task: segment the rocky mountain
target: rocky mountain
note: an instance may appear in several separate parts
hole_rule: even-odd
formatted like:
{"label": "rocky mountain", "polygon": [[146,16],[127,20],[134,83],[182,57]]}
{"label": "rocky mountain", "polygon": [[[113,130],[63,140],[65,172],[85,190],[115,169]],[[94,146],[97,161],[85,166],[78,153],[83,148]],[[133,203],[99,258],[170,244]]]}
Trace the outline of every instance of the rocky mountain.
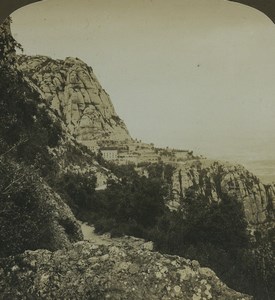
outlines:
{"label": "rocky mountain", "polygon": [[254,175],[248,171],[241,165],[233,165],[227,162],[222,162],[205,159],[199,160],[191,160],[181,164],[177,164],[176,169],[173,175],[173,186],[172,188],[175,193],[175,201],[174,205],[179,205],[179,196],[185,194],[188,189],[193,189],[197,195],[201,195],[206,198],[210,202],[220,202],[224,195],[238,199],[243,205],[247,222],[252,226],[263,225],[274,220],[275,196],[275,187],[272,185],[265,185]]}
{"label": "rocky mountain", "polygon": [[[103,183],[112,174],[95,160],[94,154],[81,144],[91,147],[96,143],[103,143],[107,141],[128,142],[131,138],[124,123],[116,114],[109,97],[98,82],[91,68],[79,59],[68,58],[63,61],[41,56],[15,56],[15,47],[20,45],[12,38],[8,21],[0,27],[0,106],[1,110],[0,147],[0,217],[1,223],[0,238],[4,251],[0,260],[0,294],[3,299],[25,298],[30,299],[70,299],[74,298],[91,299],[250,299],[250,297],[237,293],[225,286],[210,269],[200,267],[197,262],[174,256],[163,255],[151,251],[152,247],[139,240],[133,238],[118,240],[110,239],[107,244],[83,241],[80,226],[68,204],[71,200],[94,199],[90,191],[94,189],[92,173],[96,175],[97,181]],[[189,189],[193,189],[197,195],[203,195],[209,202],[222,201],[223,194],[236,197],[243,203],[247,220],[251,226],[265,226],[273,223],[274,187],[262,185],[257,178],[241,167],[203,160],[190,159],[176,164],[172,177],[172,189],[175,198],[170,203],[171,209],[182,206],[181,200]],[[102,205],[108,207],[102,198]],[[72,208],[78,203],[70,203]],[[108,214],[112,220],[112,210]]]}
{"label": "rocky mountain", "polygon": [[[115,112],[114,108],[108,95],[99,83],[94,74],[92,68],[77,58],[67,58],[63,61],[43,56],[17,56],[19,68],[27,79],[39,88],[45,101],[64,121],[70,133],[74,135],[78,141],[90,147],[95,142],[121,141],[127,143],[131,138],[125,125]],[[275,186],[262,184],[259,179],[240,165],[232,165],[228,163],[202,159],[196,160],[188,159],[184,162],[175,163],[176,169],[173,176],[173,186],[174,198],[170,203],[170,207],[179,207],[179,195],[183,195],[188,188],[194,188],[197,194],[205,196],[211,201],[221,201],[221,194],[236,197],[243,203],[246,217],[249,224],[255,227],[260,224],[265,224],[274,219]]]}
{"label": "rocky mountain", "polygon": [[54,60],[48,57],[42,56],[37,56],[33,57],[27,56],[19,56],[18,59],[19,68],[27,78],[37,86],[41,91],[46,103],[63,119],[72,135],[80,142],[88,146],[93,145],[94,141],[121,141],[132,140],[124,123],[117,115],[109,96],[99,83],[91,67],[90,67],[79,59],[69,57],[64,60]]}
{"label": "rocky mountain", "polygon": [[[28,79],[39,88],[45,101],[64,121],[70,133],[74,135],[78,141],[86,145],[92,145],[94,141],[98,142],[107,141],[123,141],[132,140],[124,123],[117,115],[109,97],[99,83],[94,74],[92,68],[77,58],[67,58],[63,61],[50,59],[49,57],[39,56],[32,57],[26,56],[19,56],[17,60],[19,68]],[[242,166],[202,159],[193,161],[189,160],[183,164],[179,162],[176,166],[177,170],[174,174],[173,183],[173,190],[179,195],[191,187],[195,188],[197,193],[201,193],[211,201],[221,201],[221,193],[238,198],[243,203],[247,221],[252,225],[263,224],[274,217],[275,191],[274,186],[262,184],[256,176],[249,172]]]}

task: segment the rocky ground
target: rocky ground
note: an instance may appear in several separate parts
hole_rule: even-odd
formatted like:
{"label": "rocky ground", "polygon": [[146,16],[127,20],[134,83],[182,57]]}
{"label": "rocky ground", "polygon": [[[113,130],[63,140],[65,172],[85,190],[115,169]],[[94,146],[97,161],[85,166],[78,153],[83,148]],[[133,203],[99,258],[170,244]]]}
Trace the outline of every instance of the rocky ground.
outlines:
{"label": "rocky ground", "polygon": [[204,300],[211,299],[227,300],[234,299],[244,300],[253,298],[234,291],[229,288],[218,279],[213,271],[207,268],[202,268],[197,261],[192,261],[176,256],[163,255],[152,251],[152,243],[129,237],[111,240],[111,244],[107,242],[108,237],[102,238],[106,242],[100,243],[100,236],[97,241],[82,241],[74,244],[70,250],[61,250],[54,252],[45,250],[27,251],[21,255],[0,260],[0,299],[114,299],[141,300],[180,299]]}

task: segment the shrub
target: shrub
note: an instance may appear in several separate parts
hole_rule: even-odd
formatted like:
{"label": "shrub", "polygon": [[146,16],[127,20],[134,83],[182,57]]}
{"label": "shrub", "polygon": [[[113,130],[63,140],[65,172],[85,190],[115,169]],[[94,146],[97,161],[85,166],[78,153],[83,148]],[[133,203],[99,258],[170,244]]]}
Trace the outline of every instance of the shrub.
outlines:
{"label": "shrub", "polygon": [[95,196],[96,177],[92,173],[88,173],[82,174],[68,171],[67,173],[61,174],[56,183],[55,183],[57,191],[64,196],[67,200],[69,205],[75,210],[80,210],[84,209],[95,210],[97,209],[97,205],[96,201]]}
{"label": "shrub", "polygon": [[48,227],[50,224],[50,214],[45,204],[47,200],[45,198],[46,194],[41,190],[42,188],[40,180],[33,170],[24,165],[16,163],[10,160],[4,159],[0,159],[0,221],[1,225],[0,230],[0,256],[14,255],[22,252],[27,249],[36,249],[40,247],[44,247],[48,242]]}

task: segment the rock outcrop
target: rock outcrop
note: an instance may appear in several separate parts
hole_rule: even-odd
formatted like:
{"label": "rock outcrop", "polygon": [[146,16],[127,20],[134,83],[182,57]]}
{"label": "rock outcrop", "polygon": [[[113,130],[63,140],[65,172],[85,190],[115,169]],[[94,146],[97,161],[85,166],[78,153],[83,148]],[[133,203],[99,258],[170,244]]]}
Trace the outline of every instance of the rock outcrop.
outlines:
{"label": "rock outcrop", "polygon": [[[110,175],[109,171],[101,167],[89,153],[83,149],[72,135],[72,126],[68,126],[65,115],[61,116],[60,106],[57,106],[59,100],[66,100],[66,93],[61,91],[57,88],[51,91],[56,94],[55,101],[49,101],[51,97],[40,89],[36,81],[32,80],[26,75],[21,85],[27,86],[28,89],[34,91],[36,95],[34,101],[36,101],[38,106],[43,106],[49,108],[48,113],[53,121],[61,124],[63,135],[62,143],[57,147],[50,150],[64,172],[68,171],[84,173],[94,173],[97,178],[97,185],[103,185]],[[21,47],[12,36],[9,17],[0,27],[0,66],[16,74],[21,74],[21,68],[18,68],[18,58],[16,55],[16,48]],[[105,123],[105,119],[100,115],[99,119],[89,120],[98,125],[100,129],[96,134],[93,130],[94,136],[107,136],[109,131],[112,132],[113,136],[117,133],[117,137],[123,139],[121,135],[128,133],[126,128],[123,132],[125,125],[116,115],[111,102],[106,93],[101,88],[96,78],[93,85],[98,86],[98,93],[103,94],[102,98],[104,101],[105,117],[113,119],[109,122]],[[55,75],[50,76],[56,84],[61,75],[65,72],[68,67],[68,73],[72,74],[69,65],[74,69],[84,68],[90,74],[90,68],[79,60],[75,59],[67,59],[66,68],[59,74],[53,72],[56,68],[60,61],[54,61],[46,57],[22,57],[19,59],[25,62],[23,64],[27,70],[29,65],[36,66],[36,63],[49,62],[49,67],[43,66],[49,71],[48,76],[52,71]],[[95,141],[92,139],[85,140],[84,131],[87,133],[91,128],[89,129],[85,128],[81,131],[83,135],[81,136],[83,144],[89,147]],[[113,122],[115,118],[117,122],[118,130],[115,126],[111,128],[108,124]],[[66,87],[66,91],[77,88],[71,84]],[[46,80],[42,86],[49,85],[52,89],[52,85]],[[73,67],[74,63],[82,65],[82,67]],[[101,127],[97,124],[101,123],[106,125]],[[77,107],[71,103],[71,108]],[[123,126],[119,128],[120,121]],[[42,73],[45,71],[42,67],[41,71]],[[35,72],[31,68],[29,72]],[[90,83],[86,81],[86,86]],[[65,82],[61,84],[65,86]],[[31,63],[33,58],[34,62]],[[51,65],[50,62],[54,63]]]}
{"label": "rock outcrop", "polygon": [[1,299],[87,299],[154,300],[166,300],[175,299],[198,300],[206,299],[247,300],[252,298],[234,291],[229,288],[220,281],[212,270],[205,268],[201,268],[197,261],[192,261],[176,256],[163,255],[150,251],[150,247],[136,239],[130,238],[125,238],[121,240],[112,241],[111,245],[96,244],[86,241],[78,242],[68,251],[60,251],[52,252],[44,250],[28,251],[21,255],[0,260],[0,291]]}
{"label": "rock outcrop", "polygon": [[[28,205],[38,204],[39,208],[32,206],[30,215],[19,228],[17,236],[26,236],[25,227],[32,233],[28,226],[30,220],[34,228],[39,225],[39,235],[41,228],[48,232],[49,239],[34,245],[31,249],[43,248],[48,250],[25,251],[24,245],[20,248],[19,255],[7,257],[0,260],[0,299],[168,299],[252,299],[230,289],[223,284],[210,269],[200,267],[196,261],[190,261],[179,257],[164,255],[151,251],[151,244],[121,240],[103,244],[98,244],[85,241],[72,244],[82,238],[79,225],[68,206],[45,179],[24,170],[24,176],[29,175],[31,190],[23,180],[21,200],[30,192],[34,197],[30,198]],[[37,101],[39,107],[48,105],[51,118],[60,122],[62,129],[62,141],[55,147],[47,147],[46,151],[62,170],[74,170],[78,173],[89,172],[102,174],[103,182],[108,177],[108,171],[94,162],[92,155],[85,147],[79,147],[75,139],[86,145],[108,141],[126,141],[131,139],[125,125],[116,114],[108,96],[98,82],[91,68],[78,59],[55,60],[41,56],[32,57],[24,56],[17,57],[17,62],[20,72],[16,68],[14,47],[16,43],[10,33],[8,20],[0,29],[0,63],[11,69],[19,76],[24,92],[29,89],[36,92],[34,97],[28,97],[28,101]],[[183,193],[189,187],[195,187],[196,191],[208,197],[210,201],[220,201],[221,193],[236,195],[243,201],[248,219],[251,224],[265,223],[272,217],[270,207],[273,207],[274,191],[271,187],[264,187],[256,183],[256,179],[237,169],[232,173],[231,168],[214,164],[202,167],[202,162],[187,162],[188,166],[178,165],[174,177],[174,192]],[[7,216],[14,216],[12,208],[17,205],[17,191],[15,188],[14,197],[10,200],[9,194],[4,208],[7,212],[6,204],[11,205],[4,221],[4,230],[12,228],[13,218],[9,220]],[[20,220],[24,215],[22,211],[30,212],[30,207],[18,208]],[[231,190],[232,180],[238,192]],[[48,212],[46,221],[42,216],[43,211]],[[11,161],[18,165],[16,158],[11,156]],[[21,70],[26,78],[22,80]],[[262,197],[264,190],[266,196]]]}
{"label": "rock outcrop", "polygon": [[101,86],[94,74],[92,68],[77,58],[66,58],[64,61],[60,60],[54,60],[48,57],[42,56],[37,56],[33,57],[27,56],[19,56],[18,59],[19,68],[29,80],[39,87],[47,104],[56,111],[59,116],[63,118],[69,129],[70,133],[74,135],[79,141],[88,146],[95,141],[121,141],[132,140],[123,121],[116,114],[109,96]]}
{"label": "rock outcrop", "polygon": [[173,190],[176,191],[176,200],[174,204],[178,204],[179,199],[178,195],[182,194],[183,196],[188,189],[192,188],[197,195],[202,195],[211,202],[219,202],[225,194],[225,196],[233,197],[243,203],[246,219],[249,224],[253,226],[262,225],[269,222],[274,219],[275,195],[275,186],[262,184],[258,178],[240,165],[233,165],[229,163],[203,159],[201,160],[197,160],[187,161],[181,164],[177,164],[176,170],[173,176]]}

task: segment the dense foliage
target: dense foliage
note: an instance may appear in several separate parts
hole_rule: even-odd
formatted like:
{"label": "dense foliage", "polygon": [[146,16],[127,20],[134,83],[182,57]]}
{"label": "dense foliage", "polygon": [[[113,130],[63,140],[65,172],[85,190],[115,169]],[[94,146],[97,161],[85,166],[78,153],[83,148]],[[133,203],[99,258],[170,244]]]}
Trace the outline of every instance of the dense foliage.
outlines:
{"label": "dense foliage", "polygon": [[[95,191],[93,186],[87,187],[86,178],[72,176],[73,180],[67,178],[66,182],[71,182],[69,197],[73,203],[78,203],[76,210],[80,219],[95,225],[96,231],[100,233],[109,232],[114,236],[126,234],[144,238],[153,241],[157,250],[163,253],[176,254],[187,258],[199,260],[202,265],[212,268],[222,280],[235,289],[255,296],[255,299],[272,299],[274,293],[271,286],[275,276],[273,268],[274,264],[272,252],[268,243],[265,244],[259,240],[252,244],[247,233],[247,224],[245,220],[242,204],[236,200],[222,194],[222,201],[218,203],[209,203],[206,197],[198,196],[193,187],[185,192],[181,209],[173,212],[168,209],[166,205],[169,183],[172,177],[172,167],[166,167],[162,164],[150,164],[146,166],[148,173],[148,177],[140,176],[133,165],[123,166],[111,166],[112,170],[120,179],[116,181],[110,179],[106,190],[100,191]],[[75,192],[83,182],[86,191],[81,197],[79,191],[74,201]]]}
{"label": "dense foliage", "polygon": [[15,61],[15,50],[16,48],[22,50],[22,46],[16,41],[10,33],[10,24],[12,21],[10,17],[8,17],[3,24],[0,24],[0,62],[2,63],[6,63],[13,64]]}
{"label": "dense foliage", "polygon": [[0,247],[0,257],[20,253],[27,249],[33,249],[42,248],[49,244],[50,235],[49,228],[51,224],[50,211],[46,204],[47,196],[34,170],[23,164],[19,164],[9,159],[6,160],[0,159]]}
{"label": "dense foliage", "polygon": [[[39,95],[36,91],[31,89],[26,83],[21,73],[14,71],[7,66],[1,66],[0,79],[0,117],[1,125],[0,129],[1,145],[1,152],[3,153],[12,149],[17,158],[32,164],[37,162],[37,166],[43,165],[46,155],[47,147],[56,147],[61,136],[61,128],[58,122],[51,119],[47,111],[40,101]],[[51,160],[49,156],[48,162]],[[37,156],[39,152],[40,157]]]}
{"label": "dense foliage", "polygon": [[68,171],[67,173],[61,173],[59,177],[56,177],[55,188],[58,192],[66,201],[70,206],[75,213],[77,213],[78,209],[96,210],[98,208],[93,204],[94,199],[96,183],[96,178],[93,174],[89,173],[85,173],[85,175],[72,172]]}
{"label": "dense foliage", "polygon": [[[48,199],[41,176],[49,180],[53,178],[58,168],[57,163],[47,149],[57,146],[61,137],[61,128],[59,124],[52,120],[43,106],[38,93],[25,82],[23,76],[14,68],[12,60],[6,61],[4,56],[0,59],[0,176],[0,256],[9,255],[19,253],[27,249],[33,249],[42,248],[49,244],[50,212],[46,204]],[[14,39],[8,39],[10,50],[12,52],[15,45]],[[1,50],[7,51],[7,45],[0,43]]]}
{"label": "dense foliage", "polygon": [[161,216],[166,208],[164,199],[167,192],[167,188],[159,178],[148,178],[138,175],[133,166],[122,166],[117,169],[117,175],[125,170],[125,175],[119,180],[109,179],[106,190],[99,191],[95,191],[95,178],[92,174],[88,175],[74,174],[69,172],[61,177],[59,187],[59,192],[64,195],[68,202],[80,219],[94,223],[98,232],[104,232],[108,231],[115,235],[133,235],[143,237],[146,231],[156,223],[157,218]]}

